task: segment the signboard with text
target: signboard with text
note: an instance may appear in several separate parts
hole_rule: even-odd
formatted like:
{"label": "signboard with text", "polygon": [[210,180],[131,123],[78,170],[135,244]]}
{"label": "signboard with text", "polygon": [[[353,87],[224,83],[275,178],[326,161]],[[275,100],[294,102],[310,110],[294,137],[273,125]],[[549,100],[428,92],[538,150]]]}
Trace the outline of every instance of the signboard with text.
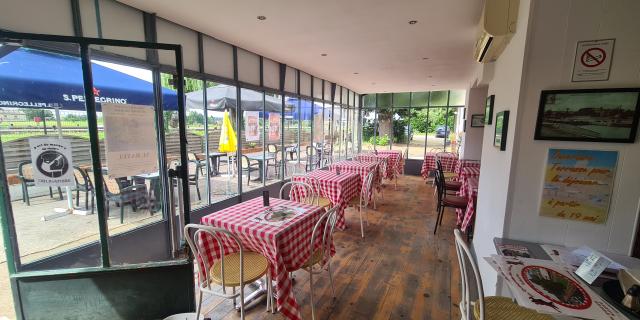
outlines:
{"label": "signboard with text", "polygon": [[31,158],[31,167],[23,167],[22,174],[28,176],[28,169],[30,171],[36,186],[52,187],[55,186],[75,186],[71,143],[69,139],[55,138],[30,138],[29,142]]}
{"label": "signboard with text", "polygon": [[606,39],[604,40],[598,40],[582,41],[578,42],[577,46],[572,79],[573,82],[593,81],[605,81],[609,79],[612,58],[615,41],[615,39]]}

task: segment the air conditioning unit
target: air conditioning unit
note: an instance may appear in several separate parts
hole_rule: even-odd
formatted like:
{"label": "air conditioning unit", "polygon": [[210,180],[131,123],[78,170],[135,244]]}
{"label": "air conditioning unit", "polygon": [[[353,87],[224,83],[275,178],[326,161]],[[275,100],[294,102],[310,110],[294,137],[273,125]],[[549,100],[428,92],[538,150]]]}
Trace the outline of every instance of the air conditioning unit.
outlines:
{"label": "air conditioning unit", "polygon": [[483,63],[492,62],[496,60],[509,42],[516,30],[516,26],[518,13],[519,0],[486,0],[481,19],[481,32],[475,46],[475,59],[479,62]]}

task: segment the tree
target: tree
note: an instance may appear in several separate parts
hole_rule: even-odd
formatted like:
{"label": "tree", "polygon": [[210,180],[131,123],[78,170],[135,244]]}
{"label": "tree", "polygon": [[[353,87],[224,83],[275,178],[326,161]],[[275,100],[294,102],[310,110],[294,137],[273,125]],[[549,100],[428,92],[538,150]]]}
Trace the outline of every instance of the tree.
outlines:
{"label": "tree", "polygon": [[46,118],[53,118],[54,116],[53,112],[51,110],[39,109],[24,109],[23,111],[27,120],[28,120],[32,121],[35,117]]}
{"label": "tree", "polygon": [[190,111],[187,116],[186,121],[188,125],[204,125],[204,115],[195,111]]}

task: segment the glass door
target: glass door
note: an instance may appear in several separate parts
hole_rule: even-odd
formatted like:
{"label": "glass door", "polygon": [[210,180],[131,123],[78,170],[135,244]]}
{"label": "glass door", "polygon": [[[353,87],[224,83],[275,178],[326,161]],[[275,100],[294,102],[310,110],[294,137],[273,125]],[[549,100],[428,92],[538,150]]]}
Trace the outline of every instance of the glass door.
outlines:
{"label": "glass door", "polygon": [[[179,84],[183,82],[178,46],[28,34],[0,33],[0,190],[4,197],[0,205],[0,219],[6,251],[7,274],[0,273],[0,280],[10,279],[18,318],[47,317],[47,305],[55,305],[58,312],[77,316],[76,304],[90,305],[85,312],[123,318],[158,317],[193,309],[193,266],[182,253],[181,227],[187,222],[190,205],[187,155],[182,144],[171,145],[165,138],[165,123],[174,121],[184,139],[185,125],[183,89],[173,90],[161,87],[159,70],[150,61],[161,53],[175,56]],[[164,110],[177,112],[177,118],[165,118]],[[0,305],[10,305],[0,300]]]}

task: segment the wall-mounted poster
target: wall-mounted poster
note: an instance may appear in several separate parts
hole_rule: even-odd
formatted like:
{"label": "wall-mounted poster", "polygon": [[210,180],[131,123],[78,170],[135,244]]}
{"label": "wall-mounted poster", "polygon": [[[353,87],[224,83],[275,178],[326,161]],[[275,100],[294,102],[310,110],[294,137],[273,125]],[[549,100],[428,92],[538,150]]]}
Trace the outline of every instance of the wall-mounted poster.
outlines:
{"label": "wall-mounted poster", "polygon": [[[48,187],[55,186],[75,186],[71,143],[69,139],[49,138],[30,138],[29,142],[32,164],[30,168],[36,186],[44,186]],[[26,167],[24,165],[22,169],[25,174]]]}
{"label": "wall-mounted poster", "polygon": [[158,158],[155,125],[155,112],[153,106],[140,105],[103,103],[102,107],[106,146],[106,156],[109,176],[113,178],[125,177],[158,172]]}
{"label": "wall-mounted poster", "polygon": [[259,111],[245,111],[245,140],[248,141],[256,141],[260,140],[259,119]]}
{"label": "wall-mounted poster", "polygon": [[281,118],[279,113],[278,113],[273,112],[269,113],[269,126],[268,137],[269,141],[278,141],[280,140],[281,130]]}
{"label": "wall-mounted poster", "polygon": [[499,148],[502,152],[506,150],[506,145],[508,129],[509,117],[510,111],[506,110],[500,112],[496,114],[495,130],[494,135],[494,146]]}
{"label": "wall-mounted poster", "polygon": [[575,150],[565,149],[549,149],[540,209],[541,216],[558,218],[604,224],[607,219],[618,156],[618,151]]}

